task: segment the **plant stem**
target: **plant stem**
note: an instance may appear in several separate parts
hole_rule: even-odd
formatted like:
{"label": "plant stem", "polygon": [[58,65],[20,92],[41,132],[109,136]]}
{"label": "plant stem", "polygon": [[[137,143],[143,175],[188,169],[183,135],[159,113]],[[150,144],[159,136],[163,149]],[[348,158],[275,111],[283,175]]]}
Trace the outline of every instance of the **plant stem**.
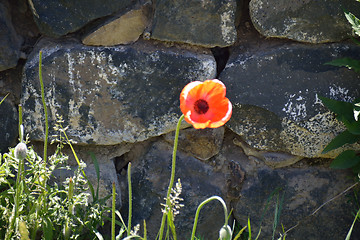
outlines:
{"label": "plant stem", "polygon": [[[17,158],[18,162],[18,172],[16,180],[16,187],[15,192],[14,205],[13,214],[11,218],[9,227],[5,237],[6,239],[11,237],[11,235],[12,231],[16,232],[16,222],[18,219],[19,215],[20,199],[23,189],[24,161],[23,155],[19,158]],[[24,142],[23,141],[23,135],[22,114],[22,107],[20,103],[19,106],[19,133],[20,143]],[[4,99],[5,99],[7,95],[6,95]]]}
{"label": "plant stem", "polygon": [[167,193],[166,201],[166,205],[165,210],[163,213],[160,229],[159,236],[159,240],[162,240],[165,223],[166,218],[167,214],[167,207],[171,208],[170,200],[170,196],[171,190],[172,189],[175,177],[176,157],[178,142],[179,132],[182,120],[184,119],[184,115],[182,114],[179,119],[177,125],[175,134],[173,150],[172,161],[172,165],[170,181]]}
{"label": "plant stem", "polygon": [[74,183],[72,178],[70,177],[69,181],[68,192],[68,202],[69,206],[68,211],[69,216],[66,217],[65,232],[64,237],[66,240],[70,239],[70,234],[71,230],[70,223],[70,217],[73,211],[73,205],[72,201],[74,190]]}
{"label": "plant stem", "polygon": [[44,149],[44,154],[43,159],[46,164],[47,160],[47,155],[48,137],[48,114],[46,105],[45,100],[45,94],[43,81],[42,76],[42,51],[40,51],[39,54],[39,77],[41,88],[41,93],[42,101],[44,109],[45,119],[45,130]]}
{"label": "plant stem", "polygon": [[23,120],[22,119],[22,105],[20,104],[18,105],[19,115],[19,134],[20,142],[23,142],[23,132],[24,132],[22,128],[23,128],[22,125]]}
{"label": "plant stem", "polygon": [[132,192],[131,175],[131,162],[129,162],[128,165],[128,185],[129,203],[128,219],[127,232],[127,236],[130,236],[131,227],[132,209]]}
{"label": "plant stem", "polygon": [[[43,161],[44,167],[46,167],[47,159],[48,136],[48,114],[45,99],[45,93],[42,75],[42,51],[40,51],[39,54],[39,78],[41,90],[41,97],[43,105],[45,118],[45,133],[44,146],[44,150]],[[39,219],[41,221],[41,220],[39,212],[41,210],[45,212],[47,211],[46,200],[45,202],[46,194],[46,187],[47,177],[45,173],[43,176],[42,184],[43,190],[37,202],[35,224],[31,235],[32,239],[35,239],[39,224]]]}
{"label": "plant stem", "polygon": [[112,215],[111,232],[111,239],[114,240],[115,240],[115,211],[116,195],[116,191],[115,182],[113,182],[112,185]]}
{"label": "plant stem", "polygon": [[355,217],[355,218],[349,230],[345,239],[346,240],[350,240],[351,235],[353,230],[353,228],[360,214],[360,209],[359,209],[356,214]]}
{"label": "plant stem", "polygon": [[18,220],[19,214],[20,199],[22,188],[21,184],[22,166],[23,161],[22,159],[18,159],[18,172],[16,180],[16,185],[14,201],[14,205],[11,217],[10,218],[10,222],[8,228],[6,232],[5,239],[11,239],[13,233],[16,234],[16,221]]}
{"label": "plant stem", "polygon": [[9,93],[4,97],[3,98],[0,102],[0,106],[1,104],[6,98],[10,93]]}
{"label": "plant stem", "polygon": [[194,240],[197,224],[200,211],[203,206],[213,200],[219,200],[222,205],[224,209],[225,218],[224,225],[225,226],[229,225],[228,224],[228,214],[226,205],[224,201],[221,197],[217,196],[213,196],[205,200],[198,206],[195,217],[194,222],[191,238],[191,240]]}

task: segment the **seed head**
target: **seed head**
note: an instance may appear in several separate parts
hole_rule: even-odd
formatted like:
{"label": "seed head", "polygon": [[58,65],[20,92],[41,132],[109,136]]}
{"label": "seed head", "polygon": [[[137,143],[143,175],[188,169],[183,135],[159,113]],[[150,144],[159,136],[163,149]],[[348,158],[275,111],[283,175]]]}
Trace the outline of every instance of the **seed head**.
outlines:
{"label": "seed head", "polygon": [[22,143],[17,144],[17,146],[15,148],[15,158],[20,159],[18,160],[22,160],[26,158],[27,152],[27,148],[26,144],[21,142]]}

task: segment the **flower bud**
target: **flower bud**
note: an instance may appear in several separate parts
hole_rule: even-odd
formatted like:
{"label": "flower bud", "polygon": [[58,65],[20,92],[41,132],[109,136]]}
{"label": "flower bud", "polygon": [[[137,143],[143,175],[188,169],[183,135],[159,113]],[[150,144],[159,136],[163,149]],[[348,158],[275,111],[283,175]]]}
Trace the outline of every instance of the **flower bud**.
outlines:
{"label": "flower bud", "polygon": [[229,225],[225,225],[227,226],[224,226],[220,229],[219,234],[219,239],[222,240],[231,240],[232,236],[232,231]]}
{"label": "flower bud", "polygon": [[73,196],[74,190],[74,183],[72,178],[70,176],[69,182],[68,195],[68,199],[71,200]]}
{"label": "flower bud", "polygon": [[22,143],[17,144],[17,146],[16,146],[14,151],[15,155],[15,159],[16,158],[20,160],[22,160],[26,158],[27,152],[27,148],[26,144],[21,142]]}

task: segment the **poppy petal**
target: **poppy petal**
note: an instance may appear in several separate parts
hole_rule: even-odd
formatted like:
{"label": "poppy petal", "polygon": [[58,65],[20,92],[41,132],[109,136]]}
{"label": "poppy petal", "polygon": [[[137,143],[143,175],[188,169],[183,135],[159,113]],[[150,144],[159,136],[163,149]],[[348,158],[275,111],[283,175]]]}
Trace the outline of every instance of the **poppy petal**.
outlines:
{"label": "poppy petal", "polygon": [[228,109],[226,113],[220,120],[216,121],[210,123],[209,127],[214,128],[215,128],[219,127],[223,125],[231,118],[232,112],[232,105],[230,101],[228,101]]}
{"label": "poppy petal", "polygon": [[194,119],[192,119],[192,115],[195,115],[190,111],[184,116],[186,117],[184,117],[187,122],[193,125],[194,128],[198,129],[202,129],[206,128],[210,125],[211,121],[206,119],[202,121],[198,121],[200,120],[196,118]]}
{"label": "poppy petal", "polygon": [[204,81],[202,85],[200,90],[199,95],[206,100],[214,97],[224,98],[226,94],[226,88],[224,84],[220,81],[216,79],[212,80],[208,80]]}
{"label": "poppy petal", "polygon": [[194,126],[194,128],[215,128],[219,127],[223,125],[230,119],[232,111],[232,107],[231,103],[227,97],[226,99],[226,87],[220,80],[214,79],[212,80],[207,80],[203,82],[197,81],[192,82],[186,85],[182,91],[180,95],[180,108],[184,115],[186,121]]}

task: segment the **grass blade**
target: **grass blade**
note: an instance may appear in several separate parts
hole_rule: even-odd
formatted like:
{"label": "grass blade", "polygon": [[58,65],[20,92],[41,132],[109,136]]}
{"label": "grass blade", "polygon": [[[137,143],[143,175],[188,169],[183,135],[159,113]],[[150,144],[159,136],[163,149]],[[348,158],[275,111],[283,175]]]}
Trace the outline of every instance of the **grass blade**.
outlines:
{"label": "grass blade", "polygon": [[112,216],[111,233],[111,239],[114,240],[115,240],[115,211],[116,195],[116,191],[115,182],[113,182],[112,185]]}
{"label": "grass blade", "polygon": [[241,235],[247,227],[248,226],[246,226],[242,228],[237,234],[234,238],[233,240],[235,240],[239,239]]}
{"label": "grass blade", "polygon": [[128,236],[130,236],[131,225],[132,211],[132,192],[131,175],[131,162],[129,162],[128,165],[128,185],[129,203],[128,221],[127,230],[128,228],[127,235]]}
{"label": "grass blade", "polygon": [[359,209],[350,228],[348,233],[345,239],[346,240],[350,240],[350,239],[352,232],[354,226],[356,221],[359,216],[360,212],[360,209]]}
{"label": "grass blade", "polygon": [[251,229],[250,218],[248,218],[248,227],[247,225],[248,229],[248,233],[249,232],[248,236],[248,240],[251,240]]}
{"label": "grass blade", "polygon": [[10,93],[8,93],[0,102],[0,106],[2,102],[7,98]]}
{"label": "grass blade", "polygon": [[97,186],[95,198],[97,200],[99,197],[99,188],[100,174],[100,170],[98,162],[96,157],[94,153],[92,152],[89,153],[93,162],[96,173],[97,179]]}
{"label": "grass blade", "polygon": [[147,240],[147,232],[146,225],[146,221],[145,220],[143,221],[144,225],[144,235],[143,239],[146,240]]}

